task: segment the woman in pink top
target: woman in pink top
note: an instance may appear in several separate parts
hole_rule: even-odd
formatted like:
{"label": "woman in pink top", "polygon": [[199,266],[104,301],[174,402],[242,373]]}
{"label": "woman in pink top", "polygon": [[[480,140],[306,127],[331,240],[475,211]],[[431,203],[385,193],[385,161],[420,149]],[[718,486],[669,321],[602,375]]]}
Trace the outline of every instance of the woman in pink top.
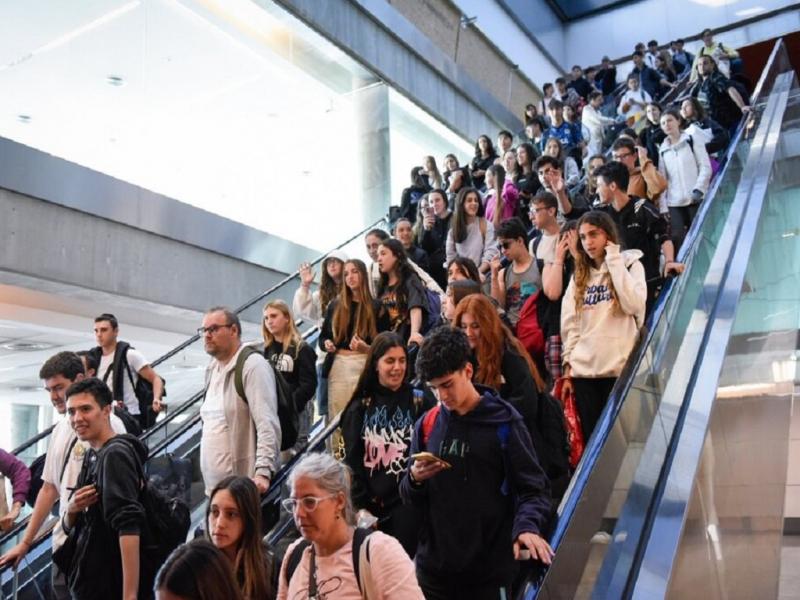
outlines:
{"label": "woman in pink top", "polygon": [[519,198],[518,190],[511,180],[506,178],[506,172],[503,166],[495,164],[487,169],[486,176],[487,193],[485,197],[485,218],[491,222],[496,229],[502,221],[515,217]]}
{"label": "woman in pink top", "polygon": [[[350,475],[348,467],[327,454],[310,453],[298,462],[289,477],[291,496],[282,503],[291,512],[302,537],[288,548],[281,567],[278,600],[307,600],[312,597],[342,600],[360,600],[364,597],[374,600],[425,600],[417,582],[414,565],[397,540],[379,531],[372,532],[368,537],[356,536],[355,517],[350,494]],[[357,557],[353,552],[355,537],[362,540]],[[354,573],[357,560],[359,576]]]}

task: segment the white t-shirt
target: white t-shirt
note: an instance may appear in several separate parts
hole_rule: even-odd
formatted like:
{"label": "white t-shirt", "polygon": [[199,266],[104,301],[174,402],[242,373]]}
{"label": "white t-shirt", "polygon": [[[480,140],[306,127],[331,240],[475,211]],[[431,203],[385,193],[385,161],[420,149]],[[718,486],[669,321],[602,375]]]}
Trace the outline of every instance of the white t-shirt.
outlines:
{"label": "white t-shirt", "polygon": [[[201,468],[207,495],[213,490],[217,483],[234,472],[232,456],[228,433],[228,426],[224,411],[224,389],[226,374],[231,368],[235,368],[235,364],[220,365],[216,359],[212,368],[208,388],[200,412],[203,425],[201,440],[200,457]],[[233,358],[228,362],[233,363]]]}
{"label": "white t-shirt", "polygon": [[[68,417],[63,417],[55,426],[52,431],[43,469],[42,480],[53,485],[59,489],[59,521],[54,528],[52,536],[53,551],[64,543],[66,537],[61,528],[61,517],[65,514],[72,492],[67,488],[74,488],[81,470],[84,454],[89,447],[88,443],[79,440],[70,425]],[[118,434],[125,433],[125,429],[121,420],[112,413],[110,417],[112,429]],[[61,478],[62,468],[64,473],[63,479]],[[69,449],[69,458],[67,461],[67,453]]]}
{"label": "white t-shirt", "polygon": [[[536,250],[536,259],[544,261],[545,264],[549,264],[555,261],[555,253],[558,240],[559,234],[549,234],[542,232],[541,239]],[[533,246],[533,242],[532,240],[530,249],[532,252]]]}
{"label": "white t-shirt", "polygon": [[[130,414],[135,415],[140,414],[138,399],[136,398],[131,381],[123,369],[124,380],[123,385],[123,393],[124,403]],[[102,356],[98,370],[97,375],[100,379],[104,380],[113,393],[114,383],[113,364],[114,352]],[[134,384],[138,381],[139,371],[149,364],[143,355],[133,348],[129,348],[127,355],[127,359],[131,374]],[[107,378],[106,374],[111,368]]]}

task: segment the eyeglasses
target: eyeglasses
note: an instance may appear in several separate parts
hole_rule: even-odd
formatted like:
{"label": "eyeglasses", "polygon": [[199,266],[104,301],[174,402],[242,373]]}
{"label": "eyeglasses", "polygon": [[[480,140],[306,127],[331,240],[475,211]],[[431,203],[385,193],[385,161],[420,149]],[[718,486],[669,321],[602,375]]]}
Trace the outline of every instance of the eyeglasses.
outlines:
{"label": "eyeglasses", "polygon": [[201,327],[197,329],[197,335],[204,336],[205,334],[209,334],[213,335],[217,331],[222,328],[227,328],[232,327],[233,324],[226,324],[222,325],[212,325],[208,327]]}
{"label": "eyeglasses", "polygon": [[499,249],[508,250],[509,246],[513,244],[513,241],[504,241],[502,242],[498,242],[497,246],[498,246]]}
{"label": "eyeglasses", "polygon": [[301,506],[307,512],[312,512],[316,510],[320,502],[324,500],[336,497],[338,494],[331,494],[322,497],[306,496],[299,498],[290,497],[281,501],[281,504],[286,511],[292,513],[296,511],[298,506]]}
{"label": "eyeglasses", "polygon": [[539,212],[548,210],[549,207],[538,207],[530,206],[529,210],[529,214],[538,214]]}
{"label": "eyeglasses", "polygon": [[633,155],[633,153],[631,152],[625,152],[627,153],[616,154],[612,154],[613,158],[615,161],[619,161]]}

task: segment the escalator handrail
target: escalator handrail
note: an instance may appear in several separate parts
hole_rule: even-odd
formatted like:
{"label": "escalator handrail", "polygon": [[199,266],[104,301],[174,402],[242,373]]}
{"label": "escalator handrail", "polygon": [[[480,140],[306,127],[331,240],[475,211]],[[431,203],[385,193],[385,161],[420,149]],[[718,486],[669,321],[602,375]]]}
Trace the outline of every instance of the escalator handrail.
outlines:
{"label": "escalator handrail", "polygon": [[[693,367],[686,399],[681,406],[675,420],[675,424],[664,454],[663,467],[653,491],[653,497],[645,517],[645,523],[640,542],[632,559],[632,565],[627,586],[636,586],[649,543],[643,542],[652,536],[655,521],[658,517],[658,507],[663,501],[665,490],[671,475],[681,441],[681,435],[686,424],[687,415],[694,406],[694,399],[697,392],[696,385],[702,369],[705,361],[698,361]],[[734,251],[726,258],[725,273],[722,279],[721,287],[733,290],[741,290],[741,279],[734,281],[732,286],[728,280],[731,266],[735,261],[738,252],[745,248],[748,256],[755,242],[755,224],[752,225],[750,243],[742,242],[742,228],[737,228],[736,238],[732,245]],[[712,308],[708,326],[704,332],[702,346],[697,356],[706,356],[705,349],[708,345],[721,308],[720,296]],[[775,44],[758,84],[757,92],[751,97],[755,100],[759,98],[766,78],[775,58],[783,44],[783,40],[779,39]],[[764,169],[760,165],[755,175],[769,179],[771,168]],[[742,213],[742,223],[752,211],[752,206],[749,201]],[[674,512],[677,499],[670,498],[670,510]],[[731,324],[728,318],[722,317],[723,321],[730,330]],[[758,201],[762,203],[766,192],[765,187]],[[696,421],[699,417],[698,411],[694,411],[692,418]],[[761,208],[757,208],[755,214],[761,214]],[[770,160],[770,165],[774,159],[774,156]],[[741,182],[738,189],[742,189]]]}
{"label": "escalator handrail", "polygon": [[[652,312],[646,321],[643,331],[611,393],[606,406],[587,445],[583,456],[562,501],[563,508],[557,519],[550,541],[551,548],[556,552],[565,535],[593,469],[608,438],[621,408],[622,402],[627,396],[633,384],[633,374],[639,369],[653,338],[655,329],[653,325],[659,321],[675,284],[675,278],[670,278],[666,282],[657,299]],[[738,127],[736,133],[725,154],[724,166],[717,175],[685,238],[676,260],[684,263],[691,248],[695,245],[710,207],[744,133],[748,119],[745,114]],[[545,568],[536,576],[538,580],[531,589],[526,591],[525,600],[531,600],[536,597],[541,582],[546,572]]]}
{"label": "escalator handrail", "polygon": [[[298,269],[285,277],[280,281],[265,291],[260,293],[234,310],[237,315],[266,298],[299,276],[300,272]],[[308,264],[312,266],[319,264],[332,252],[339,249],[348,244],[370,230],[387,221],[387,217],[382,217],[368,226],[362,229],[339,244],[334,248],[320,255]],[[151,363],[154,368],[180,352],[200,339],[199,334],[195,334],[181,344],[174,348]]]}
{"label": "escalator handrail", "polygon": [[[299,276],[299,270],[296,270],[268,289],[260,293],[233,311],[238,314],[269,296]],[[384,216],[359,231],[327,252],[320,255],[308,264],[313,266],[321,262],[332,252],[348,244],[371,229],[375,228],[382,224],[387,222],[388,218]],[[154,368],[180,352],[200,339],[199,334],[195,334],[149,364]],[[11,454],[18,455],[48,436],[54,428],[54,424],[36,435],[13,450]],[[173,412],[173,416],[189,404],[184,403],[178,411]]]}

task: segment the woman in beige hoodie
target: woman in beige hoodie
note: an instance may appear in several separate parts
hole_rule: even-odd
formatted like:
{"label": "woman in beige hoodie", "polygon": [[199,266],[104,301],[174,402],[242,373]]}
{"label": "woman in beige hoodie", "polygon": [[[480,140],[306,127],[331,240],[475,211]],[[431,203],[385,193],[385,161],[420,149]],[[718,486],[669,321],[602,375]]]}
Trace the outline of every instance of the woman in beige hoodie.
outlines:
{"label": "woman in beige hoodie", "polygon": [[562,354],[566,390],[573,389],[584,438],[588,440],[602,412],[614,384],[635,344],[639,329],[644,321],[647,292],[644,269],[639,260],[642,254],[639,250],[620,251],[619,236],[613,221],[607,214],[595,210],[582,216],[578,223],[579,238],[575,271],[563,297],[561,318]]}

